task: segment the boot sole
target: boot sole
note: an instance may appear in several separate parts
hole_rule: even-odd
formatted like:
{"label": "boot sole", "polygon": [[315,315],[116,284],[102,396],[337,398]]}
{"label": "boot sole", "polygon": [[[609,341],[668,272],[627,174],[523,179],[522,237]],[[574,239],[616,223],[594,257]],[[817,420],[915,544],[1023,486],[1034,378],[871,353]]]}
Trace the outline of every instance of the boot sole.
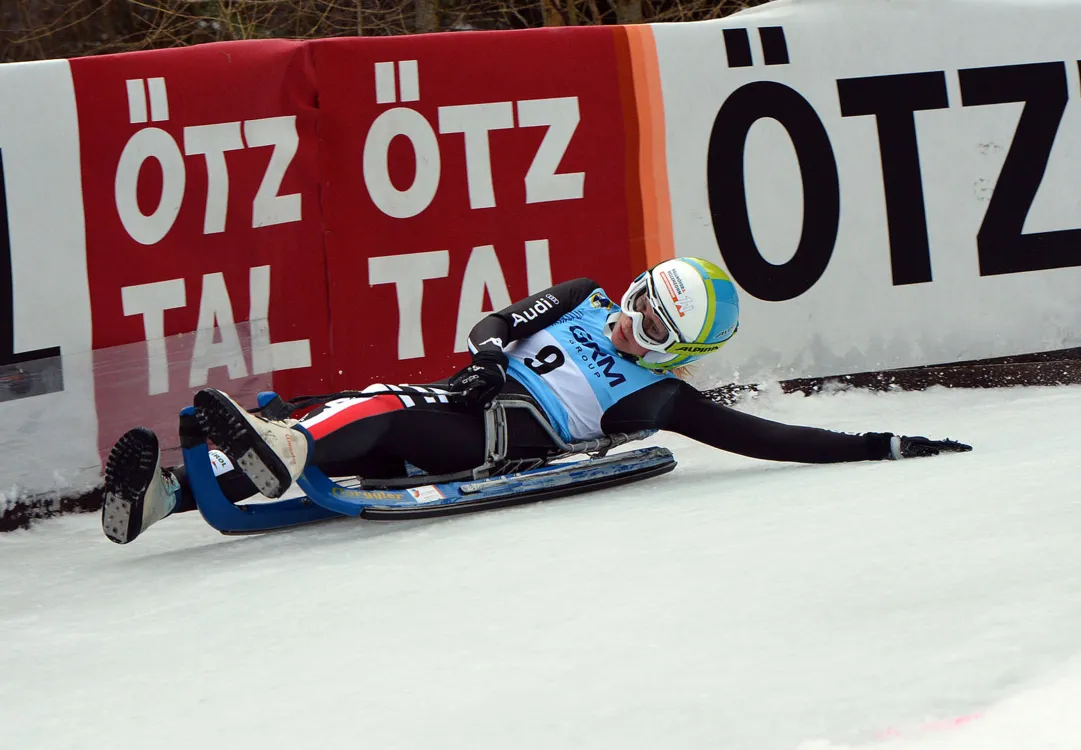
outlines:
{"label": "boot sole", "polygon": [[107,461],[105,473],[104,500],[102,511],[102,528],[107,538],[118,544],[126,544],[134,540],[141,532],[145,496],[157,468],[159,445],[155,434],[148,429],[140,427],[131,430],[121,437],[112,450]]}
{"label": "boot sole", "polygon": [[287,468],[248,420],[246,414],[228,397],[216,390],[206,389],[198,392],[193,399],[200,426],[213,443],[231,459],[252,481],[261,494],[271,498],[280,497],[291,486],[292,478]]}

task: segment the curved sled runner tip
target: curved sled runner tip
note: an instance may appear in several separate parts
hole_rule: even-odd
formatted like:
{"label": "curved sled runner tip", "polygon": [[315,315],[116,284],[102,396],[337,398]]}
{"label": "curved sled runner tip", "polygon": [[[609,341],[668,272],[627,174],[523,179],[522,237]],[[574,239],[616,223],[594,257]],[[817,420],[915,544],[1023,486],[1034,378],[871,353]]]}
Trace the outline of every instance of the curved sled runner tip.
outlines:
{"label": "curved sled runner tip", "polygon": [[233,504],[223,495],[213,470],[206,441],[198,429],[193,406],[181,410],[181,445],[185,465],[198,510],[209,525],[224,534],[246,534],[273,531],[336,518],[342,518],[340,514],[314,503],[306,497],[294,498],[262,503]]}

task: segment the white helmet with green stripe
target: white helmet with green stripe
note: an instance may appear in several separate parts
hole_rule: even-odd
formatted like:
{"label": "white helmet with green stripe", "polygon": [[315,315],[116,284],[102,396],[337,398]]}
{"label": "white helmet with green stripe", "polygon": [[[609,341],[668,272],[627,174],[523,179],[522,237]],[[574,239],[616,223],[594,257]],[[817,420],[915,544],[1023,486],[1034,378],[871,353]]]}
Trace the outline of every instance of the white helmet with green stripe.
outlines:
{"label": "white helmet with green stripe", "polygon": [[[721,348],[738,330],[739,306],[737,289],[723,269],[703,259],[685,257],[662,262],[637,277],[623,296],[620,305],[623,312],[631,318],[634,338],[648,352],[638,359],[638,364],[650,369],[669,370],[686,365]],[[656,316],[646,317],[647,305],[655,312]],[[656,326],[657,317],[663,324],[663,330]]]}

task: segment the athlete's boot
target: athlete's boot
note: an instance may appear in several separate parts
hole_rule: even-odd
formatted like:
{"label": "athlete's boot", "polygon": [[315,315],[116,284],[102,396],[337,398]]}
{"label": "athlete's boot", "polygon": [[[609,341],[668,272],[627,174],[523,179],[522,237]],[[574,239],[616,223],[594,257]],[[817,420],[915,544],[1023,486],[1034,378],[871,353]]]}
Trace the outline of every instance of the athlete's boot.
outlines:
{"label": "athlete's boot", "polygon": [[267,420],[248,412],[224,393],[215,389],[203,389],[194,396],[194,403],[200,426],[211,441],[243,471],[263,495],[272,498],[280,497],[303,471],[307,462],[309,443],[306,435],[293,428],[297,420]]}
{"label": "athlete's boot", "polygon": [[175,508],[180,496],[180,484],[172,473],[161,469],[158,439],[151,430],[139,426],[123,435],[114,446],[106,464],[102,518],[103,532],[112,541],[123,545],[131,542],[151,525],[169,515]]}

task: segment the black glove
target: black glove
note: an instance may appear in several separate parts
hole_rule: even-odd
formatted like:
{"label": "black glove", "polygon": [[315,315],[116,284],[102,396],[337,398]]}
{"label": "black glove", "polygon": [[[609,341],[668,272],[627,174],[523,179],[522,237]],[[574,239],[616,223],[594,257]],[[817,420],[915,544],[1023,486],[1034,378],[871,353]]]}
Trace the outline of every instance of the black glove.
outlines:
{"label": "black glove", "polygon": [[497,396],[506,382],[507,357],[503,352],[491,351],[482,351],[474,355],[472,364],[452,376],[448,382],[448,390],[462,395],[464,402],[470,406],[485,406]]}
{"label": "black glove", "polygon": [[941,440],[933,440],[920,436],[891,436],[890,447],[890,452],[887,458],[893,459],[936,456],[942,453],[951,453],[968,452],[972,450],[972,446],[949,439]]}

